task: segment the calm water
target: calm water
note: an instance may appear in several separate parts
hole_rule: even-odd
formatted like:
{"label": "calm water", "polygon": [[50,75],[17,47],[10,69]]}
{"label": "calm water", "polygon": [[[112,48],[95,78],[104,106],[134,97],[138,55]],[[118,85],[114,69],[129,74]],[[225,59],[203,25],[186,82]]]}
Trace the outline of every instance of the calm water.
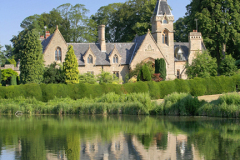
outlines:
{"label": "calm water", "polygon": [[24,116],[20,117],[10,116],[0,116],[0,159],[5,160],[96,160],[167,160],[240,160],[240,127],[239,120],[233,119],[224,119],[197,117],[198,118],[188,117],[157,117],[135,116],[119,116],[114,116]]}

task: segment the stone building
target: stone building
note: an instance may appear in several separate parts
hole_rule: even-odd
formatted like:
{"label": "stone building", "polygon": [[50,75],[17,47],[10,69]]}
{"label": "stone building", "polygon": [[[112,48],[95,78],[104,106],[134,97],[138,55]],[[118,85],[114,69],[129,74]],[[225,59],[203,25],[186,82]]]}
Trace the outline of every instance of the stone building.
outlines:
{"label": "stone building", "polygon": [[124,79],[125,75],[131,70],[135,68],[137,64],[143,61],[151,61],[154,63],[156,58],[162,58],[166,61],[167,79],[172,79],[179,78],[186,79],[187,77],[185,73],[185,65],[187,62],[191,63],[194,57],[196,52],[201,51],[205,49],[201,33],[196,31],[189,33],[189,42],[174,42],[174,31],[173,26],[174,18],[168,5],[167,0],[158,0],[151,19],[152,27],[152,33],[149,29],[146,35],[136,36],[132,42],[128,43],[107,43],[105,39],[105,26],[101,24],[98,28],[98,36],[99,38],[98,43],[66,43],[58,28],[55,31],[51,36],[49,32],[46,32],[45,38],[41,36],[42,42],[45,65],[48,65],[54,62],[61,63],[64,61],[68,46],[69,45],[73,46],[78,62],[80,74],[90,72],[95,75],[100,74],[102,70],[115,74],[121,79]]}

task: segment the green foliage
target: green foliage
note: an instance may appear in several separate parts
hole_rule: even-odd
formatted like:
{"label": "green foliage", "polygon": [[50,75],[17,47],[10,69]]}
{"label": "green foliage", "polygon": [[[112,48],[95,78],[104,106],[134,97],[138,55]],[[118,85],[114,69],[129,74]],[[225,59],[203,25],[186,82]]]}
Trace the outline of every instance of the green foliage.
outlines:
{"label": "green foliage", "polygon": [[155,73],[160,73],[160,59],[158,58],[159,59],[155,59]]}
{"label": "green foliage", "polygon": [[179,115],[183,116],[192,115],[197,115],[197,111],[200,106],[200,102],[199,101],[196,97],[192,97],[190,94],[184,93],[174,93],[164,98],[164,107],[163,105],[165,115]]}
{"label": "green foliage", "polygon": [[0,85],[1,87],[2,77],[2,73],[0,68]]}
{"label": "green foliage", "polygon": [[30,83],[41,83],[43,80],[44,67],[43,60],[42,47],[41,42],[39,39],[39,34],[34,29],[26,32],[26,34],[24,34],[21,45],[20,56],[21,56],[20,63],[20,75],[21,81],[23,84]]}
{"label": "green foliage", "polygon": [[162,57],[159,61],[160,65],[159,71],[160,75],[160,76],[164,81],[166,78],[166,64],[164,59]]}
{"label": "green foliage", "polygon": [[179,79],[175,79],[174,82],[175,82],[176,92],[181,93],[189,93],[190,92],[190,88],[189,84],[187,80]]}
{"label": "green foliage", "polygon": [[159,89],[158,83],[154,81],[150,81],[145,83],[149,84],[148,85],[150,97],[153,99],[160,99],[161,97],[161,92],[160,94],[161,91]]}
{"label": "green foliage", "polygon": [[151,74],[147,65],[148,64],[144,64],[138,74],[137,80],[140,81],[151,81]]}
{"label": "green foliage", "polygon": [[235,63],[235,64],[239,70],[240,68],[240,60],[237,60]]}
{"label": "green foliage", "polygon": [[188,42],[188,36],[190,31],[188,27],[186,27],[188,24],[187,19],[186,17],[182,18],[182,17],[180,18],[176,21],[175,21],[173,25],[174,27],[175,32],[174,35],[174,41],[177,42]]}
{"label": "green foliage", "polygon": [[196,78],[189,80],[190,92],[191,95],[196,96],[201,96],[205,94],[207,89],[206,87],[205,80],[201,78],[196,77]]}
{"label": "green foliage", "polygon": [[8,65],[9,64],[13,64],[14,66],[15,67],[16,67],[16,63],[17,64],[14,58],[14,57],[15,56],[11,57],[8,59],[7,60]]}
{"label": "green foliage", "polygon": [[13,75],[11,78],[11,83],[9,84],[13,85],[17,85],[16,75]]}
{"label": "green foliage", "polygon": [[18,73],[15,71],[11,69],[3,69],[5,70],[1,70],[2,76],[2,80],[5,81],[6,81],[12,77],[13,75],[18,76]]}
{"label": "green foliage", "polygon": [[176,92],[176,87],[174,81],[162,81],[158,83],[161,96],[159,97],[164,98],[166,95]]}
{"label": "green foliage", "polygon": [[150,61],[146,62],[144,62],[138,63],[134,69],[130,71],[129,76],[129,78],[132,78],[134,76],[138,76],[139,73],[143,66],[146,64],[149,70],[151,75],[153,75],[155,71],[155,68],[153,67],[153,63]]}
{"label": "green foliage", "polygon": [[[240,36],[238,33],[239,29],[239,18],[240,14],[238,11],[240,2],[236,0],[226,2],[225,0],[208,1],[208,0],[201,1],[197,0],[194,0],[186,7],[187,9],[186,17],[184,17],[184,25],[180,25],[179,28],[174,29],[177,30],[183,31],[182,35],[186,35],[184,41],[187,41],[187,36],[189,32],[196,29],[196,23],[195,19],[198,19],[198,30],[202,33],[204,41],[205,46],[209,51],[212,57],[217,59],[219,65],[223,56],[224,56],[223,51],[224,45],[226,45],[226,53],[231,54],[235,59],[239,59],[240,43]],[[178,31],[177,32],[178,35]]]}
{"label": "green foliage", "polygon": [[79,75],[79,83],[84,83],[95,84],[97,81],[94,75],[89,72],[87,73],[86,73]]}
{"label": "green foliage", "polygon": [[64,75],[63,72],[63,67],[55,62],[51,64],[47,67],[45,67],[44,73],[43,77],[44,77],[43,83],[49,84],[50,83],[64,83],[65,81]]}
{"label": "green foliage", "polygon": [[232,76],[232,75],[236,74],[237,70],[237,66],[235,64],[236,60],[230,55],[226,55],[224,59],[221,62],[219,66],[219,73],[222,75],[228,76]]}
{"label": "green foliage", "polygon": [[78,67],[78,62],[75,54],[74,53],[73,46],[71,45],[69,45],[67,53],[65,58],[65,62],[63,63],[63,67],[65,79],[65,81],[68,85],[69,84],[79,83],[79,79],[78,76],[79,72]]}
{"label": "green foliage", "polygon": [[102,72],[98,75],[97,76],[97,81],[99,81],[99,84],[106,83],[115,84],[119,84],[120,82],[119,78],[114,74],[109,73],[111,72],[106,72],[102,70]]}
{"label": "green foliage", "polygon": [[129,83],[123,84],[123,87],[124,93],[128,94],[131,93],[147,93],[149,91],[148,86],[146,83],[139,81],[140,82],[133,83]]}
{"label": "green foliage", "polygon": [[188,64],[187,62],[186,69],[186,73],[188,76],[188,78],[193,79],[194,77],[198,77],[205,78],[212,76],[216,76],[217,74],[217,67],[216,58],[212,58],[205,50],[203,53],[197,53],[196,57],[197,58],[193,59],[192,64]]}

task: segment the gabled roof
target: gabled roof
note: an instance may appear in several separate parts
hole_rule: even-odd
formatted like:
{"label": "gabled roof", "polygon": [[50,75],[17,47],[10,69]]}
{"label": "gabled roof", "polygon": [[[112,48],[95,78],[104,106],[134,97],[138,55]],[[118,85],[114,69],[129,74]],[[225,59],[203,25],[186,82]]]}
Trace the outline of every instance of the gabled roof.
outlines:
{"label": "gabled roof", "polygon": [[172,15],[171,11],[167,2],[167,0],[158,0],[155,8],[154,11],[153,15],[158,16],[168,15]]}
{"label": "gabled roof", "polygon": [[47,47],[53,36],[55,32],[51,35],[46,39],[44,39],[41,43],[43,48],[43,52],[44,54],[45,50]]}
{"label": "gabled roof", "polygon": [[68,45],[72,45],[76,56],[78,60],[78,64],[81,66],[85,65],[83,58],[83,57],[86,53],[88,50],[90,45],[91,50],[96,57],[96,65],[110,65],[109,56],[114,49],[114,44],[121,57],[121,63],[122,65],[127,64],[129,64],[130,59],[133,52],[134,47],[134,43],[106,43],[106,52],[101,52],[99,43],[68,43]]}
{"label": "gabled roof", "polygon": [[[174,42],[174,61],[187,61],[189,56],[189,42]],[[182,60],[178,60],[176,56],[175,58],[175,52],[179,52],[177,51],[181,48],[183,52],[183,55]]]}

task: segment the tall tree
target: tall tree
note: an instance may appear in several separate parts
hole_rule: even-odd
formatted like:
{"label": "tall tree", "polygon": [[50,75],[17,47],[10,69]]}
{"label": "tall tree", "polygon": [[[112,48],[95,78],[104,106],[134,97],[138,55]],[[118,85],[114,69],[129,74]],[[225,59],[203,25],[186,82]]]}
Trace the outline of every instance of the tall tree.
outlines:
{"label": "tall tree", "polygon": [[160,65],[160,71],[159,69],[160,76],[164,81],[166,78],[166,64],[164,59],[162,57],[159,61]]}
{"label": "tall tree", "polygon": [[174,24],[174,31],[175,29],[174,37],[174,41],[179,42],[188,42],[188,35],[190,31],[188,26],[187,19],[186,17],[182,18],[179,18]]}
{"label": "tall tree", "polygon": [[79,76],[78,78],[79,73],[78,66],[78,62],[75,54],[74,53],[73,46],[71,45],[69,45],[67,53],[65,58],[65,62],[63,63],[63,67],[65,79],[65,81],[68,85],[69,84],[79,83]]}
{"label": "tall tree", "polygon": [[219,66],[219,73],[222,75],[231,76],[235,74],[236,74],[237,70],[238,70],[236,65],[235,64],[236,60],[230,55],[226,55],[224,59],[221,62]]}
{"label": "tall tree", "polygon": [[201,53],[197,53],[195,60],[194,58],[192,64],[187,64],[186,67],[186,73],[190,79],[194,78],[195,77],[199,77],[204,78],[212,76],[217,76],[217,67],[216,58],[212,58],[209,54],[209,53],[205,51],[206,52]]}
{"label": "tall tree", "polygon": [[[191,30],[196,28],[195,19],[198,19],[198,29],[202,34],[204,39],[204,43],[212,56],[217,58],[218,65],[225,54],[230,54],[236,59],[240,58],[239,54],[240,50],[240,11],[239,13],[240,7],[240,1],[238,0],[192,0],[190,4],[187,6],[186,21],[188,21],[184,24],[188,24],[188,28]],[[226,47],[226,53],[225,52]]]}
{"label": "tall tree", "polygon": [[43,79],[44,66],[43,62],[42,47],[41,43],[39,39],[39,35],[34,29],[26,32],[26,33],[23,37],[21,45],[20,56],[21,56],[20,63],[21,64],[20,67],[21,75],[20,73],[21,82],[25,84],[26,83],[41,83]]}

